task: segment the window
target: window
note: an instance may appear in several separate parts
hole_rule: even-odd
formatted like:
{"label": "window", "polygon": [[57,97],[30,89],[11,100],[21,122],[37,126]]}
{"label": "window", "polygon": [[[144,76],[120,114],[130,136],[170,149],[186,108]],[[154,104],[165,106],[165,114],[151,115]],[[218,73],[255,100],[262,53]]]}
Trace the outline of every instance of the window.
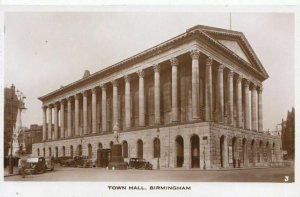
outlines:
{"label": "window", "polygon": [[155,138],[153,142],[154,148],[153,155],[154,153],[154,158],[160,158],[160,140],[157,138]]}

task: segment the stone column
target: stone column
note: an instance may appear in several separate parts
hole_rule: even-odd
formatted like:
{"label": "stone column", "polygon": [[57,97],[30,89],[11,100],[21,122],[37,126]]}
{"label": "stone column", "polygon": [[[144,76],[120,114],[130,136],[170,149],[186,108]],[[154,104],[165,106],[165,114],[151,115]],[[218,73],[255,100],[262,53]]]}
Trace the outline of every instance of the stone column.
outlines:
{"label": "stone column", "polygon": [[72,103],[72,98],[70,97],[66,100],[68,100],[67,109],[68,110],[67,113],[67,128],[68,126],[67,131],[68,129],[67,133],[68,131],[68,137],[71,137],[72,133],[72,105],[71,101]]}
{"label": "stone column", "polygon": [[229,71],[227,80],[227,82],[228,86],[227,84],[228,95],[227,93],[228,97],[228,108],[229,110],[228,109],[229,114],[228,114],[229,116],[228,121],[229,125],[233,125],[234,121],[233,112],[233,71]]}
{"label": "stone column", "polygon": [[46,141],[47,137],[47,107],[45,106],[42,107],[43,111],[43,141]]}
{"label": "stone column", "polygon": [[87,112],[88,108],[87,110],[88,107],[87,104],[87,99],[88,95],[87,91],[84,91],[83,94],[83,134],[86,135],[88,134],[88,127],[87,122],[88,124],[87,119],[88,119],[87,116],[88,116]]}
{"label": "stone column", "polygon": [[65,133],[64,129],[65,125],[64,120],[65,115],[64,110],[64,102],[66,101],[62,100],[61,99],[60,106],[60,138],[65,138]]}
{"label": "stone column", "polygon": [[98,89],[94,88],[92,90],[92,132],[93,134],[97,133],[97,99],[96,101],[97,97],[96,99],[97,90]]}
{"label": "stone column", "polygon": [[74,96],[75,100],[75,136],[79,136],[80,135],[79,128],[79,95],[77,94]]}
{"label": "stone column", "polygon": [[172,68],[172,102],[172,122],[177,122],[179,121],[178,106],[178,59],[174,57],[170,59],[171,64]]}
{"label": "stone column", "polygon": [[213,59],[210,57],[209,56],[206,60],[206,64],[205,75],[206,76],[205,83],[205,120],[208,121],[212,121],[212,86],[212,67]]}
{"label": "stone column", "polygon": [[255,85],[253,84],[251,87],[251,119],[252,125],[251,129],[255,131],[257,131],[258,127],[257,118],[257,90]]}
{"label": "stone column", "polygon": [[217,100],[218,108],[218,122],[224,123],[224,100],[223,83],[223,73],[224,67],[223,65],[219,65],[218,68],[217,80],[218,84],[218,92],[217,96],[218,96]]}
{"label": "stone column", "polygon": [[52,105],[49,105],[48,108],[48,140],[51,140],[52,138]]}
{"label": "stone column", "polygon": [[125,128],[128,129],[131,127],[131,118],[130,101],[130,76],[126,75],[124,76],[125,82]]}
{"label": "stone column", "polygon": [[143,70],[139,70],[138,72],[137,70],[137,73],[139,77],[139,126],[145,126],[145,112],[144,101],[145,103],[144,98],[144,72]]}
{"label": "stone column", "polygon": [[236,83],[236,87],[237,103],[237,127],[239,127],[239,128],[243,127],[242,122],[242,86],[241,84],[242,78],[239,74],[237,77]]}
{"label": "stone column", "polygon": [[195,119],[199,119],[200,117],[199,110],[200,112],[199,105],[199,57],[200,53],[199,50],[195,49],[196,50],[192,50],[190,53],[192,60],[192,118]]}
{"label": "stone column", "polygon": [[54,106],[54,133],[53,138],[54,140],[58,139],[58,103],[55,103]]}
{"label": "stone column", "polygon": [[262,106],[263,108],[262,103],[262,93],[263,89],[264,88],[260,87],[258,89],[258,131],[261,132],[263,131],[263,110]]}
{"label": "stone column", "polygon": [[154,70],[154,121],[156,125],[159,125],[160,123],[160,72],[160,66],[157,64],[153,66]]}
{"label": "stone column", "polygon": [[249,100],[249,82],[246,78],[245,80],[244,87],[244,117],[245,117],[244,119],[245,129],[250,129],[250,117]]}
{"label": "stone column", "polygon": [[106,114],[107,116],[106,109],[106,96],[107,98],[106,93],[106,84],[101,84],[102,94],[102,132],[106,132],[107,130],[107,119]]}
{"label": "stone column", "polygon": [[112,80],[111,82],[113,86],[113,129],[117,128],[114,126],[118,125],[118,81],[116,80]]}

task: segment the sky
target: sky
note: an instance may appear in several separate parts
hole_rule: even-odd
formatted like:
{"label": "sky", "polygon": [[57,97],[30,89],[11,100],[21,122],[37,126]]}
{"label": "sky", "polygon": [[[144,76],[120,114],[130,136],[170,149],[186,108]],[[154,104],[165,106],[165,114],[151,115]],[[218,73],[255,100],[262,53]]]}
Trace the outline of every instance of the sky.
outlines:
{"label": "sky", "polygon": [[[42,104],[37,98],[57,89],[62,85],[66,85],[80,79],[86,69],[93,73],[185,32],[189,28],[198,24],[228,29],[230,28],[230,14],[223,12],[182,12],[59,12],[17,12],[5,13],[4,64],[4,87],[10,87],[12,83],[27,97],[25,103],[27,109],[23,116],[23,125],[28,126],[32,124],[42,124]],[[231,29],[243,32],[249,42],[268,73],[270,77],[263,84],[263,107],[264,129],[274,130],[277,124],[281,122],[282,118],[286,118],[287,113],[294,105],[294,15],[281,13],[231,13]]]}

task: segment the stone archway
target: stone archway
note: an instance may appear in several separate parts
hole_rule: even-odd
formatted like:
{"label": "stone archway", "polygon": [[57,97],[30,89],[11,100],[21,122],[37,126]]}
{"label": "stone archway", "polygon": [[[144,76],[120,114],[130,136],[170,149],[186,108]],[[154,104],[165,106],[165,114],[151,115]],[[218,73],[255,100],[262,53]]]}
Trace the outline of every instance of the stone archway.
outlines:
{"label": "stone archway", "polygon": [[258,163],[262,163],[261,164],[264,162],[263,159],[263,143],[260,139],[258,151],[258,155],[257,159]]}
{"label": "stone archway", "polygon": [[58,147],[56,145],[55,150],[55,158],[58,158]]}
{"label": "stone archway", "polygon": [[92,158],[92,145],[90,144],[88,144],[88,158]]}
{"label": "stone archway", "polygon": [[74,154],[73,151],[73,146],[71,144],[70,149],[70,155],[72,158]]}
{"label": "stone archway", "polygon": [[271,162],[276,162],[277,161],[275,147],[275,142],[273,142],[272,150],[272,154],[270,155],[272,155],[272,159]]}
{"label": "stone archway", "polygon": [[232,139],[232,157],[233,167],[238,167],[238,158],[239,160],[238,152],[237,143],[237,139],[238,138],[234,137]]}
{"label": "stone archway", "polygon": [[256,146],[254,138],[251,142],[251,148],[250,146],[251,151],[249,157],[249,163],[253,164],[251,165],[254,166],[256,165],[256,148],[255,144]]}
{"label": "stone archway", "polygon": [[175,140],[176,144],[176,167],[182,167],[184,162],[184,141],[182,137],[183,136],[177,136]]}
{"label": "stone archway", "polygon": [[62,156],[65,156],[65,146],[63,146],[62,149]]}
{"label": "stone archway", "polygon": [[143,156],[143,142],[140,138],[137,142],[137,158],[141,158],[142,160]]}
{"label": "stone archway", "polygon": [[78,156],[82,156],[82,146],[80,143],[77,147],[76,154]]}
{"label": "stone archway", "polygon": [[226,155],[225,151],[226,153],[225,148],[226,150],[225,144],[225,140],[226,140],[224,135],[223,134],[220,138],[220,160],[221,168],[224,168],[225,166],[225,159],[226,161],[225,157],[226,159],[225,153]]}
{"label": "stone archway", "polygon": [[247,147],[247,141],[245,137],[242,142],[242,154],[243,164],[244,166],[248,166],[248,162]]}
{"label": "stone archway", "polygon": [[194,135],[190,138],[191,146],[191,168],[199,168],[200,166],[200,147],[199,149],[200,141],[198,135]]}

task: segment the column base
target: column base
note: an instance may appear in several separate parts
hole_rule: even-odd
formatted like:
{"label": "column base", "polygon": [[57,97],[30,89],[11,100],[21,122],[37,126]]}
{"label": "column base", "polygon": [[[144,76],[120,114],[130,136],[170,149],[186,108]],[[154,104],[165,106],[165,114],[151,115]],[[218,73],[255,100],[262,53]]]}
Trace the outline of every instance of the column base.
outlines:
{"label": "column base", "polygon": [[124,162],[124,158],[122,156],[122,145],[120,144],[113,144],[111,150],[111,161],[109,162],[108,169],[111,170],[126,170],[127,168],[127,164],[128,163]]}

